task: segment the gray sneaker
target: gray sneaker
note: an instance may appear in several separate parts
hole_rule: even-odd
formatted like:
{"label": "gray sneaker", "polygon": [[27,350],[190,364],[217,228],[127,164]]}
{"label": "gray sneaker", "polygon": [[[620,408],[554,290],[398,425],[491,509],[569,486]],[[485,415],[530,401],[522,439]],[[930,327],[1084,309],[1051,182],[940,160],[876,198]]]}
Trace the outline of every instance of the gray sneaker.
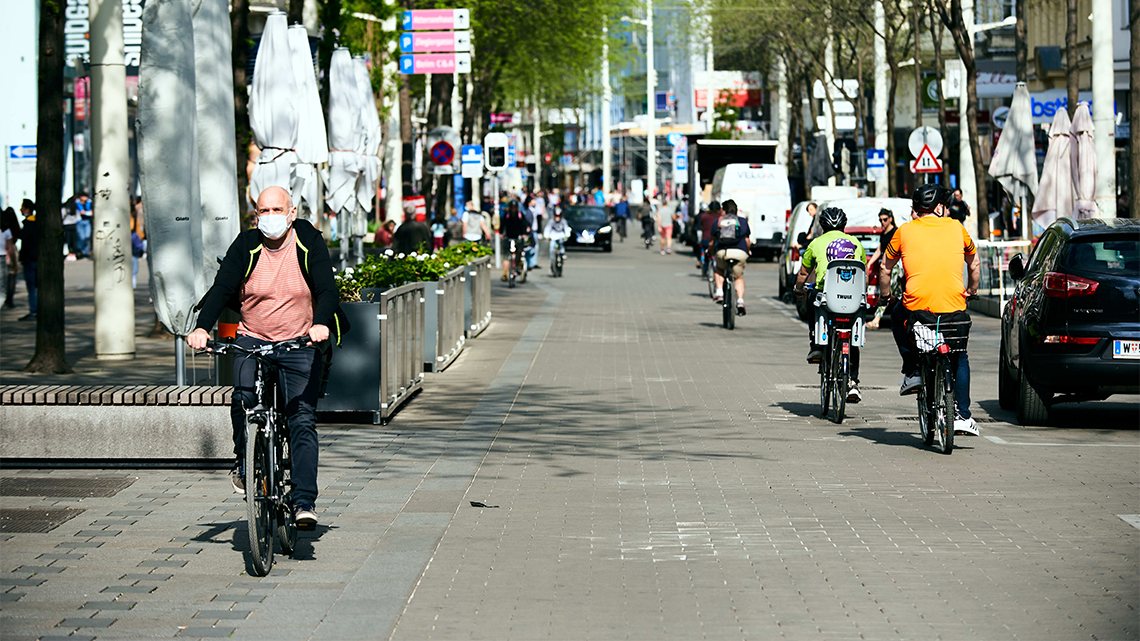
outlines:
{"label": "gray sneaker", "polygon": [[318,519],[315,510],[315,506],[311,503],[303,502],[299,502],[293,505],[294,517],[297,527],[303,529],[310,529],[316,526]]}
{"label": "gray sneaker", "polygon": [[900,396],[916,394],[922,385],[922,380],[920,376],[915,375],[913,376],[907,376],[902,379],[899,392]]}
{"label": "gray sneaker", "polygon": [[231,483],[235,492],[242,495],[245,495],[244,480],[244,466],[242,460],[237,460],[231,469],[230,474]]}

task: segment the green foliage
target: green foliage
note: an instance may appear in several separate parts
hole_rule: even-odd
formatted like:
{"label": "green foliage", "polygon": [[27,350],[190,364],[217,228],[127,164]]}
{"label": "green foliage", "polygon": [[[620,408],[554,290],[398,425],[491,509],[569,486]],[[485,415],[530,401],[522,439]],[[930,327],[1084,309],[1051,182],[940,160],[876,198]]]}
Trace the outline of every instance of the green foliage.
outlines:
{"label": "green foliage", "polygon": [[357,302],[361,300],[360,293],[362,289],[397,287],[408,283],[437,280],[456,267],[467,264],[480,257],[491,254],[492,249],[475,243],[461,243],[432,254],[414,252],[408,255],[394,253],[390,250],[381,255],[371,255],[355,267],[347,269],[335,276],[341,302]]}

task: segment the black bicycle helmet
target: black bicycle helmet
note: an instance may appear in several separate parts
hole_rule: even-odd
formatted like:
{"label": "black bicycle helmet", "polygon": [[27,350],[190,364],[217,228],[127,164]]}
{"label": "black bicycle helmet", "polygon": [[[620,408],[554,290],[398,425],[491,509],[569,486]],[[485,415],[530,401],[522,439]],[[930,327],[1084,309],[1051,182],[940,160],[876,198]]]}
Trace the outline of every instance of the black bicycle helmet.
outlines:
{"label": "black bicycle helmet", "polygon": [[939,204],[949,206],[952,202],[952,190],[935,183],[928,183],[920,186],[916,189],[912,196],[912,207],[916,212],[925,213],[933,213]]}
{"label": "black bicycle helmet", "polygon": [[847,217],[845,213],[842,209],[835,207],[827,207],[820,212],[817,217],[824,232],[834,230],[843,231],[847,223]]}

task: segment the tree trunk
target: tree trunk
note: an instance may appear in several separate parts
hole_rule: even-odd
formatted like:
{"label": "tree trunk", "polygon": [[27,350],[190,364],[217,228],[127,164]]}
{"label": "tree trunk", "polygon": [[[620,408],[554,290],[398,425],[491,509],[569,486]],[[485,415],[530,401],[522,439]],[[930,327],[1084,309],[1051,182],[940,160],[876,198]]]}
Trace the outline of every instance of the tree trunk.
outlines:
{"label": "tree trunk", "polygon": [[1079,61],[1077,53],[1078,11],[1078,0],[1067,0],[1066,47],[1067,89],[1068,111],[1070,116],[1074,113],[1079,101]]}
{"label": "tree trunk", "polygon": [[288,25],[302,24],[303,16],[304,0],[289,0],[288,4],[287,19]]}
{"label": "tree trunk", "polygon": [[1026,11],[1026,0],[1016,0],[1015,5],[1016,24],[1015,31],[1015,42],[1016,76],[1017,82],[1027,82],[1028,71],[1027,66],[1027,34]]}
{"label": "tree trunk", "polygon": [[1129,192],[1128,190],[1129,216],[1133,218],[1140,217],[1137,211],[1137,201],[1140,197],[1140,130],[1137,126],[1140,122],[1140,3],[1134,0],[1130,6],[1131,10],[1129,18],[1131,39],[1130,48],[1130,76],[1131,82],[1130,101]]}
{"label": "tree trunk", "polygon": [[891,72],[888,91],[887,122],[887,146],[888,197],[896,197],[898,192],[897,185],[898,177],[897,162],[897,151],[895,141],[895,108],[899,71],[898,65],[888,50],[888,59]]}
{"label": "tree trunk", "polygon": [[248,213],[248,189],[249,177],[246,169],[249,162],[249,148],[252,141],[252,133],[248,112],[248,84],[246,70],[248,62],[250,33],[248,25],[249,11],[249,0],[233,0],[231,7],[232,66],[234,93],[236,158],[238,197],[238,210],[241,229],[247,229],[250,223]]}
{"label": "tree trunk", "polygon": [[[915,128],[923,126],[923,95],[921,55],[920,38],[921,6],[920,2],[914,2],[912,9],[912,25],[914,52],[913,50],[915,85]],[[919,179],[916,175],[916,184]]]}
{"label": "tree trunk", "polygon": [[62,221],[60,198],[62,187],[63,148],[64,14],[64,3],[44,2],[40,8],[38,78],[38,102],[36,188],[38,241],[37,274],[38,291],[36,344],[34,356],[23,371],[42,373],[68,373],[72,371],[66,360],[64,334],[64,292]]}
{"label": "tree trunk", "polygon": [[931,34],[933,44],[935,73],[939,107],[938,116],[940,133],[944,143],[940,159],[942,163],[942,184],[949,185],[950,176],[949,149],[949,137],[946,116],[946,99],[942,91],[943,71],[943,62],[941,47],[944,34],[944,27],[931,12],[930,19]]}
{"label": "tree trunk", "polygon": [[[964,22],[960,0],[951,0],[948,7],[941,5],[935,5],[944,24],[949,30],[954,40],[959,57],[963,62],[967,85],[967,103],[965,107],[966,123],[974,166],[977,194],[977,220],[988,220],[988,208],[986,174],[987,167],[980,161],[981,153],[977,125],[977,97],[976,64],[973,49],[973,37],[969,32]],[[961,166],[960,171],[965,172],[967,168]]]}
{"label": "tree trunk", "polygon": [[[341,28],[341,0],[325,0],[319,4],[319,19],[323,32],[317,47],[318,67],[321,72],[318,77],[318,87],[323,107],[327,114],[329,95],[329,82],[332,54],[337,45],[337,34]],[[233,0],[237,2],[248,2],[248,0]]]}

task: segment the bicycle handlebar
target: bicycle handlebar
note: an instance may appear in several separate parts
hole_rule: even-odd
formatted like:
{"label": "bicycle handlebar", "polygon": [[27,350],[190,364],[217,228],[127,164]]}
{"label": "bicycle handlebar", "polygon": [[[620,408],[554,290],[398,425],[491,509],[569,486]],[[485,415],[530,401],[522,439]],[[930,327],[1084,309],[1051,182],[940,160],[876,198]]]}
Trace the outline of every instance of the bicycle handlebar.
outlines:
{"label": "bicycle handlebar", "polygon": [[308,347],[312,345],[310,337],[306,335],[271,343],[252,348],[247,348],[231,342],[207,340],[205,353],[224,354],[232,351],[253,356],[264,356],[277,351],[283,352],[292,351]]}

